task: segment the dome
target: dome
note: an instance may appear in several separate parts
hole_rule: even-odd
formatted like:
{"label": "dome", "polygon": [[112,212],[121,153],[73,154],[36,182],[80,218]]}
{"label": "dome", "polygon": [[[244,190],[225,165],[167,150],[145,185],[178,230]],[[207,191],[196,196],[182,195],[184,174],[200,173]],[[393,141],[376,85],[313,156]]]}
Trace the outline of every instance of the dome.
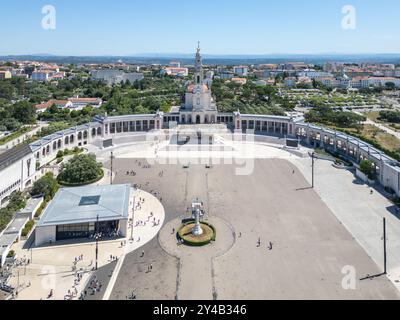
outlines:
{"label": "dome", "polygon": [[194,90],[195,92],[195,88],[201,88],[201,92],[204,92],[208,90],[208,86],[206,84],[198,85],[196,85],[192,84],[188,86],[188,92],[193,93]]}

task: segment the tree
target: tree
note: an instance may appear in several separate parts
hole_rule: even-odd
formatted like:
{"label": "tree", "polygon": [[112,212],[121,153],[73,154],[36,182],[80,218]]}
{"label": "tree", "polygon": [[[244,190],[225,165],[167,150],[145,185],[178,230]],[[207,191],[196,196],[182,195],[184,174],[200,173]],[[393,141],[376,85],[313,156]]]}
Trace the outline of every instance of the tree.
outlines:
{"label": "tree", "polygon": [[360,122],[365,121],[365,117],[351,112],[341,111],[335,111],[329,106],[322,105],[312,109],[312,110],[305,114],[305,120],[312,123],[333,124],[336,126],[346,128],[352,127],[356,127]]}
{"label": "tree", "polygon": [[394,82],[389,82],[385,83],[385,85],[386,89],[390,90],[394,90],[396,86]]}
{"label": "tree", "polygon": [[35,182],[32,189],[30,193],[33,196],[37,196],[42,195],[44,196],[46,200],[51,200],[49,199],[53,198],[59,187],[57,180],[54,177],[52,173],[46,173],[44,176]]}
{"label": "tree", "polygon": [[367,175],[369,179],[373,180],[375,177],[376,173],[376,169],[373,163],[374,162],[372,162],[368,160],[362,160],[360,164],[360,171]]}
{"label": "tree", "polygon": [[11,100],[13,97],[14,91],[13,86],[12,86],[10,81],[6,80],[0,80],[0,98],[6,99],[7,100]]}
{"label": "tree", "polygon": [[94,181],[102,177],[103,173],[102,164],[96,161],[96,156],[93,154],[81,154],[75,156],[67,163],[61,165],[61,170],[58,179],[61,182],[72,184],[83,184]]}
{"label": "tree", "polygon": [[7,119],[0,120],[0,124],[5,127],[10,131],[15,131],[21,128],[22,124],[18,121],[16,119],[10,118],[5,118]]}
{"label": "tree", "polygon": [[22,123],[27,124],[31,124],[35,123],[36,119],[36,111],[32,104],[27,101],[22,101],[15,103],[13,106],[13,117],[18,120]]}
{"label": "tree", "polygon": [[383,120],[392,123],[400,123],[400,112],[398,111],[380,111],[379,114],[379,120]]}

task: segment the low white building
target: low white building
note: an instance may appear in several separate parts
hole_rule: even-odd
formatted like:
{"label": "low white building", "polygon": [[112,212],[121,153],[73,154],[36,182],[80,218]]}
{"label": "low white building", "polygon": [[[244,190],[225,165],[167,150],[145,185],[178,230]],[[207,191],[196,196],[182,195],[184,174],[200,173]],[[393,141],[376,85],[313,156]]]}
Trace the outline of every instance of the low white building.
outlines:
{"label": "low white building", "polygon": [[27,187],[31,186],[36,179],[35,177],[36,173],[36,161],[29,145],[20,145],[4,152],[0,154],[0,206],[4,206],[12,193],[16,191],[22,191]]}
{"label": "low white building", "polygon": [[60,189],[43,214],[35,230],[35,245],[40,246],[50,244],[61,240],[93,238],[95,233],[99,234],[103,240],[104,239],[127,236],[129,213],[131,206],[131,194],[132,190],[129,184],[121,185],[88,186],[72,188],[64,188]]}
{"label": "low white building", "polygon": [[103,102],[102,99],[98,98],[82,98],[76,97],[78,98],[69,98],[68,100],[72,105],[68,108],[75,110],[81,110],[87,106],[89,106],[89,105],[95,108],[100,108]]}

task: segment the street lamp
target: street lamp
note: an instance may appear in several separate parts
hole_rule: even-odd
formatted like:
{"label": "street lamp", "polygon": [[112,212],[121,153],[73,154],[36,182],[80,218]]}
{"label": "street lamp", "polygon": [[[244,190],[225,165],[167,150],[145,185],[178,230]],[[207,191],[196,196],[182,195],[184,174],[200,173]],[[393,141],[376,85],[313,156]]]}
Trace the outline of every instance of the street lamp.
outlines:
{"label": "street lamp", "polygon": [[135,195],[133,198],[133,210],[131,224],[131,235],[130,240],[133,241],[133,234],[134,222],[135,206]]}
{"label": "street lamp", "polygon": [[384,216],[383,221],[383,241],[384,265],[384,273],[386,276],[387,272],[387,244],[386,227],[386,219]]}
{"label": "street lamp", "polygon": [[312,152],[310,155],[312,159],[312,188],[314,188],[314,182],[315,166],[315,152]]}
{"label": "street lamp", "polygon": [[113,151],[111,151],[111,158],[110,156],[111,162],[111,166],[110,179],[110,183],[112,186],[113,182],[113,161],[114,157],[113,155]]}
{"label": "street lamp", "polygon": [[95,237],[96,241],[95,254],[95,270],[99,269],[98,268],[98,245],[99,239],[101,236],[99,232],[99,216],[97,213],[96,222],[96,228]]}

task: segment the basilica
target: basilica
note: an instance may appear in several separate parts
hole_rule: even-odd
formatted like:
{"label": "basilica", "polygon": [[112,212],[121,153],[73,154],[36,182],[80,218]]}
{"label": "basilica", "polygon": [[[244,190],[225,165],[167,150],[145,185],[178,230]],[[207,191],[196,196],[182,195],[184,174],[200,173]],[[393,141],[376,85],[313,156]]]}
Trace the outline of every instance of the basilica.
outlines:
{"label": "basilica", "polygon": [[201,54],[200,53],[200,46],[198,46],[195,61],[195,68],[194,81],[187,88],[185,96],[185,101],[179,109],[180,117],[180,122],[184,124],[190,124],[194,123],[199,124],[216,123],[216,119],[218,111],[212,96],[210,79],[205,80]]}

